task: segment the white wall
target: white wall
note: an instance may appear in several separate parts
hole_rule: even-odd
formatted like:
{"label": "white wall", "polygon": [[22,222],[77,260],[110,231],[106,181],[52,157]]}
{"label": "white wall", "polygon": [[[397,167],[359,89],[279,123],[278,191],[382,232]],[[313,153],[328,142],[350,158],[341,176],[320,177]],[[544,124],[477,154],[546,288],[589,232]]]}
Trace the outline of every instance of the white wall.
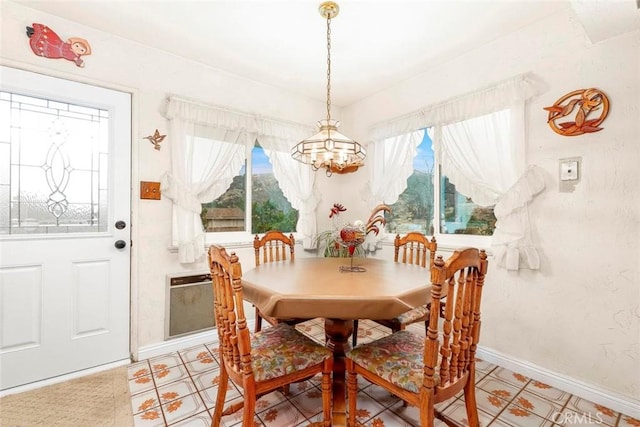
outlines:
{"label": "white wall", "polygon": [[[132,349],[135,356],[138,348],[151,346],[164,341],[165,283],[167,274],[188,270],[207,270],[206,261],[190,267],[177,262],[177,252],[169,250],[171,243],[171,201],[163,197],[161,201],[139,200],[139,181],[157,181],[170,166],[170,138],[165,138],[158,152],[144,137],[153,134],[156,128],[163,134],[167,133],[167,124],[161,113],[167,95],[176,95],[243,111],[260,113],[264,116],[313,125],[324,113],[326,107],[324,103],[291,94],[279,89],[234,76],[188,60],[153,49],[50,15],[33,10],[11,2],[0,1],[0,64],[133,92],[133,202],[132,228],[133,234],[132,291]],[[46,24],[64,38],[76,36],[87,39],[92,46],[92,54],[85,57],[85,68],[79,68],[69,61],[62,59],[49,59],[35,56],[30,48],[24,27],[34,22]],[[253,266],[253,249],[237,251],[244,263]]]}
{"label": "white wall", "polygon": [[[530,72],[545,85],[543,93],[529,101],[526,121],[528,162],[545,170],[546,190],[533,201],[530,212],[534,239],[540,251],[542,268],[538,271],[507,272],[490,264],[483,301],[483,326],[481,344],[495,351],[628,398],[640,404],[640,171],[640,35],[638,31],[604,41],[594,45],[589,43],[571,11],[567,10],[521,30],[507,39],[502,39],[443,64],[435,64],[429,72],[367,98],[343,111],[344,133],[366,142],[367,130],[374,124],[521,73]],[[542,110],[570,91],[594,86],[608,94],[611,106],[601,132],[573,137],[563,137],[556,134],[546,124],[547,112]],[[571,194],[558,192],[558,158],[582,156],[582,180]]]}
{"label": "white wall", "polygon": [[[640,162],[640,34],[636,32],[590,46],[574,16],[568,11],[523,29],[512,36],[443,64],[434,64],[429,72],[372,96],[334,115],[342,121],[341,131],[366,143],[367,129],[373,124],[523,72],[532,72],[544,82],[546,91],[528,103],[528,161],[546,171],[547,188],[534,202],[531,209],[534,238],[540,249],[542,268],[537,272],[525,271],[515,274],[490,266],[484,300],[482,344],[486,347],[640,402],[640,384],[637,369],[640,364],[640,288],[638,267],[640,259],[640,185],[637,167]],[[134,188],[133,211],[133,349],[163,342],[165,275],[187,269],[177,262],[177,254],[170,251],[171,201],[137,200],[138,181],[157,181],[169,165],[169,139],[158,152],[144,138],[158,128],[163,134],[168,130],[161,114],[164,97],[172,94],[303,123],[313,123],[323,115],[324,104],[234,76],[73,23],[11,3],[0,1],[0,63],[134,92],[133,175]],[[555,135],[546,124],[546,113],[541,109],[571,90],[595,86],[610,96],[611,111],[600,133],[568,138]],[[80,70],[71,61],[39,58],[30,51],[24,27],[34,22],[44,23],[65,37],[77,36],[89,39],[94,53],[85,58],[86,67]],[[328,226],[328,207],[335,202],[349,203],[349,217],[368,217],[367,209],[359,197],[367,172],[366,166],[355,174],[328,178],[318,175],[318,185],[324,196],[318,214],[320,231]],[[582,156],[584,177],[573,193],[558,193],[558,158]],[[251,262],[251,251],[243,248],[238,255]],[[204,271],[204,262],[191,268]]]}

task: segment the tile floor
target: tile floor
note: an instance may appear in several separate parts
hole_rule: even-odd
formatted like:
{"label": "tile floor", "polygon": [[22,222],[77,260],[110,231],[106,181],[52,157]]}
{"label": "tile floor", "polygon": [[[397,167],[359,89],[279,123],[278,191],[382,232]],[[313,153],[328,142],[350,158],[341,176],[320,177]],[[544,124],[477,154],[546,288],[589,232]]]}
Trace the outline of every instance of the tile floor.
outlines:
{"label": "tile floor", "polygon": [[[216,396],[219,368],[215,346],[203,345],[139,362],[129,366],[129,387],[131,392],[135,426],[209,426]],[[640,421],[595,404],[498,366],[478,360],[476,382],[479,413],[482,426],[546,427],[588,425],[597,425],[613,427],[640,426]],[[311,421],[319,421],[321,409],[321,396],[318,379],[314,379],[291,386],[289,397],[275,391],[259,399],[256,412],[255,426],[280,427],[305,426]],[[366,427],[420,426],[416,407],[403,407],[402,402],[378,387],[362,381],[358,398],[358,420]],[[458,397],[436,406],[446,417],[462,427],[467,425],[463,399]],[[368,321],[360,321],[359,342],[366,342],[388,334],[388,329]],[[320,342],[324,342],[323,323],[319,318],[297,325],[300,330]],[[224,426],[241,426],[241,412],[223,418]],[[227,391],[227,402],[240,398],[240,392],[235,389]],[[424,335],[424,328],[413,324],[411,330]],[[435,426],[445,426],[438,419]]]}

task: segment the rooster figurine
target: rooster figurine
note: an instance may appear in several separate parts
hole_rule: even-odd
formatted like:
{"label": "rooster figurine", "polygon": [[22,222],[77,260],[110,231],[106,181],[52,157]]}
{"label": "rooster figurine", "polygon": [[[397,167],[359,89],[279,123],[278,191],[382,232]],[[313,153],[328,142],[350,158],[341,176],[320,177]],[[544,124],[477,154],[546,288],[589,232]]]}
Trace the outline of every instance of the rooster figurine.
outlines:
{"label": "rooster figurine", "polygon": [[385,204],[380,204],[373,209],[371,215],[368,220],[366,224],[366,234],[372,232],[376,235],[378,235],[380,231],[380,226],[385,226],[386,222],[384,215],[384,212],[392,212],[389,206]]}
{"label": "rooster figurine", "polygon": [[338,203],[335,203],[330,210],[329,218],[331,219],[338,216],[340,212],[345,212],[346,210],[346,208],[342,205]]}

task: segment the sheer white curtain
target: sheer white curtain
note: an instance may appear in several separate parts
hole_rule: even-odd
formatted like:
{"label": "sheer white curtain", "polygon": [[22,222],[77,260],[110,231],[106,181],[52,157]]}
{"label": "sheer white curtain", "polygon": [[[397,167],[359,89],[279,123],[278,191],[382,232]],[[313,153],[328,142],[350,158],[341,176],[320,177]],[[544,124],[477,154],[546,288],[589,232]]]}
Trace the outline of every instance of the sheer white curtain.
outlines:
{"label": "sheer white curtain", "polygon": [[[173,201],[175,229],[180,263],[193,263],[205,255],[205,246],[204,231],[200,216],[202,209],[201,203],[210,201],[224,193],[244,165],[245,151],[245,141],[252,136],[241,128],[236,120],[227,120],[209,111],[203,106],[175,99],[170,99],[167,106],[166,117],[169,122],[169,136],[171,151],[171,170],[164,173],[161,179],[161,192]],[[198,139],[207,139],[209,144],[198,143]]]}
{"label": "sheer white curtain", "polygon": [[165,117],[169,120],[169,137],[171,149],[171,169],[161,177],[161,192],[174,202],[174,218],[180,263],[194,263],[205,255],[205,234],[200,217],[202,203],[214,200],[225,192],[244,164],[247,144],[253,144],[256,139],[260,141],[273,166],[274,175],[288,200],[300,213],[297,230],[303,234],[303,242],[315,234],[316,227],[315,212],[319,198],[314,192],[314,176],[309,168],[290,158],[291,147],[299,140],[313,133],[314,128],[265,118],[255,115],[207,105],[193,101],[172,97],[168,101]]}
{"label": "sheer white curtain", "polygon": [[526,166],[525,157],[524,109],[525,101],[537,93],[537,83],[528,76],[520,75],[475,92],[437,104],[375,126],[371,132],[371,139],[375,141],[433,126],[434,130],[434,148],[436,159],[441,165],[441,173],[447,176],[460,192],[470,197],[478,204],[490,205],[495,203],[494,213],[498,220],[492,241],[494,257],[498,265],[514,270],[524,267],[535,269],[539,268],[539,259],[536,248],[531,240],[527,205],[544,187],[543,177],[535,166]]}
{"label": "sheer white curtain", "polygon": [[482,206],[494,205],[494,214],[497,220],[492,240],[492,249],[495,261],[509,270],[518,270],[523,262],[525,268],[538,269],[540,265],[538,253],[531,239],[527,205],[544,187],[544,179],[535,167],[525,168],[523,144],[518,142],[523,138],[514,122],[520,122],[517,118],[523,110],[522,105],[515,105],[511,108],[440,127],[441,142],[434,145],[439,146],[439,158],[443,175],[447,176],[459,192],[472,198],[475,203]]}
{"label": "sheer white curtain", "polygon": [[[381,203],[392,204],[396,202],[399,196],[406,188],[408,179],[414,171],[413,162],[417,152],[417,148],[424,136],[424,130],[419,130],[392,137],[372,141],[368,147],[368,162],[370,166],[366,169],[369,171],[368,178],[364,193],[367,198],[367,205],[371,210]],[[365,240],[364,247],[366,251],[375,251],[380,240],[384,238],[385,232],[384,227],[377,235],[370,233]]]}
{"label": "sheer white curtain", "polygon": [[310,166],[294,160],[291,156],[291,148],[299,141],[313,134],[313,128],[285,123],[277,123],[270,120],[263,120],[259,140],[272,165],[274,175],[284,195],[294,208],[298,210],[299,215],[296,228],[297,240],[301,242],[305,249],[312,249],[314,237],[317,233],[316,209],[320,200],[320,196],[315,187],[315,174]]}

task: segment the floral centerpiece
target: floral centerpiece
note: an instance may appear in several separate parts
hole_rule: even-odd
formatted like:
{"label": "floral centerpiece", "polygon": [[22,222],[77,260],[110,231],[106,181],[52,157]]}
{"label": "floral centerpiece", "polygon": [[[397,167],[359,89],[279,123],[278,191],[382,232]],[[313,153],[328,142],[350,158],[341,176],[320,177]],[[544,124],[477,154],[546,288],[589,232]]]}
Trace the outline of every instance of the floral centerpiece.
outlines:
{"label": "floral centerpiece", "polygon": [[316,243],[324,246],[324,256],[331,257],[351,257],[351,267],[341,267],[341,271],[364,271],[363,267],[353,267],[353,257],[364,255],[361,246],[369,232],[377,235],[380,231],[380,227],[385,225],[384,212],[390,212],[390,208],[386,205],[382,204],[373,209],[372,213],[366,223],[358,219],[352,223],[340,223],[338,218],[341,213],[347,211],[343,205],[336,203],[331,207],[329,217],[333,223],[333,228],[322,233],[316,238]]}

